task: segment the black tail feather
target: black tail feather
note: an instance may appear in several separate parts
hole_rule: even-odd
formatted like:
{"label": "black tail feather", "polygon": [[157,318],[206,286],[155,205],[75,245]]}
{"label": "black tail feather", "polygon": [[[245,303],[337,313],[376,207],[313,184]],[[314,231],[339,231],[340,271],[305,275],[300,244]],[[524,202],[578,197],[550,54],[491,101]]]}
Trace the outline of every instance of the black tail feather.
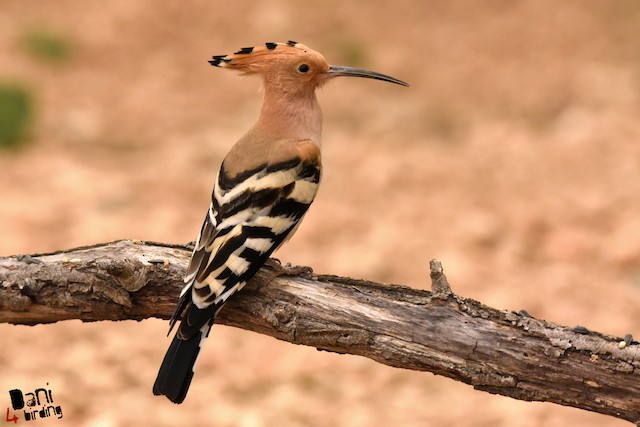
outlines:
{"label": "black tail feather", "polygon": [[153,393],[156,395],[164,395],[171,401],[177,404],[182,403],[185,398],[194,374],[194,368],[201,346],[202,331],[200,331],[187,340],[183,340],[175,336],[165,356],[153,387]]}

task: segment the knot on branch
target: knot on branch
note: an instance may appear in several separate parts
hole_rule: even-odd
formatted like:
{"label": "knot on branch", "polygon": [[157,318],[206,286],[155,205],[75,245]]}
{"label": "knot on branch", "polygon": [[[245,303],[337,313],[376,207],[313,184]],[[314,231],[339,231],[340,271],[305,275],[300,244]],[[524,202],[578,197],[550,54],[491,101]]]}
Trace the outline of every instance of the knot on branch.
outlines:
{"label": "knot on branch", "polygon": [[128,292],[135,292],[144,287],[147,282],[147,275],[148,271],[139,260],[133,260],[128,258],[114,259],[109,258],[107,259],[96,259],[78,267],[78,269],[93,274],[96,278],[106,281],[112,281],[120,287]]}
{"label": "knot on branch", "polygon": [[430,266],[430,275],[432,283],[432,292],[434,297],[441,299],[446,299],[453,294],[452,290],[445,275],[444,274],[442,265],[440,261],[436,259],[432,259],[429,264]]}

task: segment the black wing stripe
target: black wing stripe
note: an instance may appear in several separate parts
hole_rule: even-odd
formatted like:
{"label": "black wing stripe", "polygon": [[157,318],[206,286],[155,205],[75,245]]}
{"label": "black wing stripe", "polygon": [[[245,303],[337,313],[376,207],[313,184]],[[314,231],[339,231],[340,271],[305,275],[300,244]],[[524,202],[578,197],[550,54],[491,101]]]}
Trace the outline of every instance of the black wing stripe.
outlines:
{"label": "black wing stripe", "polygon": [[299,202],[292,199],[286,199],[275,205],[271,211],[270,216],[281,216],[290,218],[294,218],[297,220],[301,218],[309,207],[309,204]]}
{"label": "black wing stripe", "polygon": [[298,166],[301,162],[301,158],[297,157],[290,160],[272,164],[266,168],[266,173],[272,173],[277,171],[293,169]]}
{"label": "black wing stripe", "polygon": [[289,196],[293,191],[295,189],[296,183],[295,181],[294,181],[282,188],[280,193],[280,197],[284,199],[285,198]]}
{"label": "black wing stripe", "polygon": [[198,297],[203,298],[210,294],[210,290],[209,286],[205,286],[199,287],[194,286],[193,289],[193,291]]}
{"label": "black wing stripe", "polygon": [[213,293],[207,297],[204,301],[208,303],[210,303],[214,301],[218,296],[218,294],[217,293]]}
{"label": "black wing stripe", "polygon": [[216,233],[216,238],[219,238],[224,236],[230,232],[231,231],[232,231],[235,226],[235,224],[230,224],[229,226],[222,228],[218,229]]}
{"label": "black wing stripe", "polygon": [[273,232],[269,227],[261,226],[254,226],[245,225],[243,228],[243,234],[248,238],[265,238],[273,240],[276,236]]}
{"label": "black wing stripe", "polygon": [[225,281],[234,274],[232,270],[227,267],[225,267],[222,271],[216,278],[216,280]]}
{"label": "black wing stripe", "polygon": [[283,190],[279,188],[268,188],[257,191],[253,191],[249,189],[240,194],[220,208],[219,213],[222,218],[228,218],[244,210],[251,208],[264,208],[273,204],[277,200]]}
{"label": "black wing stripe", "polygon": [[259,259],[259,257],[264,253],[248,247],[245,247],[239,255],[241,257],[248,261],[248,262],[253,263],[257,260]]}
{"label": "black wing stripe", "polygon": [[[226,172],[225,167],[223,162],[220,169],[218,177],[218,185],[223,191],[227,191],[240,184],[246,180],[250,177],[264,170],[268,167],[266,163],[260,165],[250,170],[244,172],[233,177],[230,177]],[[215,194],[213,198],[215,201]]]}

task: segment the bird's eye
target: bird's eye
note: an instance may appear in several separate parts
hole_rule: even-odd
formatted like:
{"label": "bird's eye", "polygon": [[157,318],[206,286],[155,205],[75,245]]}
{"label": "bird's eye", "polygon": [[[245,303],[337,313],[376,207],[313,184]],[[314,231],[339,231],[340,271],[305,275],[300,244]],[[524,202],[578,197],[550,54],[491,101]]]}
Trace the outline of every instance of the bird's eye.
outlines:
{"label": "bird's eye", "polygon": [[303,74],[308,72],[310,68],[309,65],[303,63],[298,66],[298,71]]}

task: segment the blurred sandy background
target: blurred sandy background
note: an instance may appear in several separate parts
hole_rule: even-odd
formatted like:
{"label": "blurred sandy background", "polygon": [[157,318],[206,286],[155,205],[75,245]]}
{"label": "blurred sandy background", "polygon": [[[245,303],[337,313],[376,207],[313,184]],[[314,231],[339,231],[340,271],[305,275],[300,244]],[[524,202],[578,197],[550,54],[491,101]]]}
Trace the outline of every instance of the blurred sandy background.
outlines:
{"label": "blurred sandy background", "polygon": [[[344,79],[330,83],[319,95],[324,112],[324,183],[298,234],[276,255],[285,262],[313,266],[315,271],[429,288],[428,259],[441,258],[455,292],[498,308],[527,310],[536,317],[571,326],[579,324],[613,335],[640,334],[640,4],[637,0],[525,1],[191,1],[41,1],[0,0],[0,82],[21,82],[33,91],[38,112],[30,142],[19,149],[0,151],[0,255],[40,252],[123,238],[186,243],[195,238],[209,202],[211,186],[222,156],[255,119],[260,102],[259,81],[208,66],[210,56],[269,41],[298,40],[322,52],[331,63],[365,67],[410,81],[410,89],[368,80]],[[165,321],[83,324],[75,321],[35,327],[0,325],[0,409],[8,402],[9,388],[34,389],[48,382],[65,418],[44,420],[37,425],[102,426],[392,426],[623,426],[619,420],[551,404],[527,403],[484,393],[433,374],[396,370],[359,357],[334,355],[221,326],[214,328],[186,402],[179,407],[151,394],[151,385],[168,343]],[[64,41],[68,48],[62,60],[48,60],[29,48],[29,36],[43,32]]]}

